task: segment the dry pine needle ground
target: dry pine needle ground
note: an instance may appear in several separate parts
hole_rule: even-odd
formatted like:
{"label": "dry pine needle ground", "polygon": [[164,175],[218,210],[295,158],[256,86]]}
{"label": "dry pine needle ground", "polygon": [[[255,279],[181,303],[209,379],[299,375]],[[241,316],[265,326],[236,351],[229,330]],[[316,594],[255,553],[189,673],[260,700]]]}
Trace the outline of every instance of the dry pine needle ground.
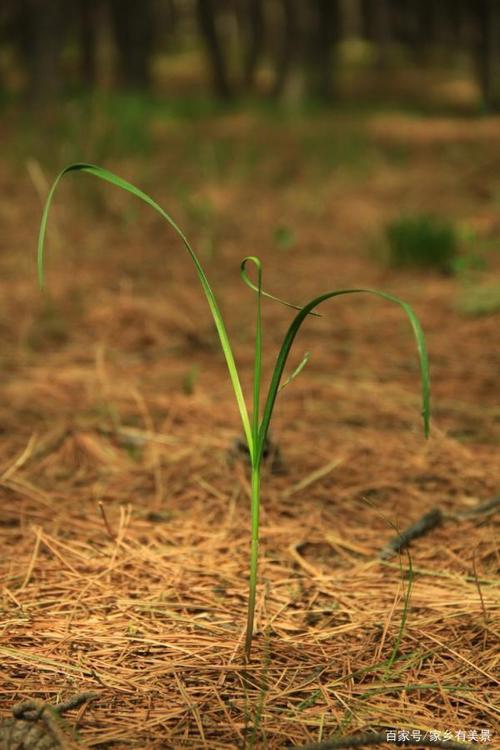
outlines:
{"label": "dry pine needle ground", "polygon": [[[374,301],[332,305],[303,338],[314,355],[305,372],[280,397],[274,433],[283,453],[284,473],[266,472],[263,489],[261,566],[255,642],[250,665],[242,664],[248,576],[249,490],[245,461],[228,461],[228,452],[240,429],[201,294],[189,291],[197,283],[172,238],[135,278],[138,238],[160,236],[156,223],[134,225],[115,254],[104,219],[89,237],[90,251],[75,285],[75,259],[61,252],[64,231],[85,246],[84,229],[60,215],[52,273],[55,309],[44,307],[26,279],[24,262],[6,252],[2,259],[5,283],[0,532],[0,716],[8,718],[13,704],[26,698],[57,702],[82,691],[98,691],[98,699],[67,716],[84,746],[105,748],[276,748],[315,742],[331,735],[406,727],[495,737],[498,664],[498,551],[494,517],[455,517],[500,492],[498,384],[498,316],[462,320],[454,309],[454,279],[386,275],[374,261],[352,252],[368,235],[405,182],[405,169],[390,163],[359,182],[332,175],[321,188],[325,208],[319,220],[301,224],[300,248],[291,252],[283,273],[272,256],[264,259],[269,288],[299,301],[320,290],[327,270],[334,287],[349,283],[388,287],[415,305],[428,335],[434,390],[434,425],[430,442],[420,437],[416,370],[409,335],[399,314]],[[228,228],[220,257],[208,262],[227,310],[241,308],[242,326],[231,324],[243,369],[250,373],[252,298],[244,299],[235,270],[240,257],[265,244],[284,211],[308,212],[303,186],[278,195],[252,185],[205,185]],[[393,534],[438,505],[445,522],[412,544],[413,581],[405,622],[408,558],[381,561],[377,555]],[[415,146],[414,189],[433,184],[431,202],[451,190],[452,176],[444,164],[437,185],[431,167],[437,155],[425,138]],[[39,212],[35,200],[21,212],[13,189],[10,235],[32,244]],[[270,353],[288,312],[269,306],[267,344]],[[333,223],[347,245],[331,247],[324,239]],[[246,208],[252,201],[263,221],[257,226],[246,218]],[[474,205],[474,174],[462,200]],[[167,269],[156,270],[165,251],[173,258]],[[5,168],[3,186],[18,184]],[[230,219],[241,215],[240,237]],[[165,301],[163,272],[172,295]]]}

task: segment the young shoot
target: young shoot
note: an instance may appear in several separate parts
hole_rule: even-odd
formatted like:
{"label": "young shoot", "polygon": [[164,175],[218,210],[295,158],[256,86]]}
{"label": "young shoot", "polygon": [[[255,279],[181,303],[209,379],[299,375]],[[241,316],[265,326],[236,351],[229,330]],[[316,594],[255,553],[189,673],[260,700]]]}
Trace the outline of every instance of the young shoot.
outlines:
{"label": "young shoot", "polygon": [[[48,217],[54,194],[62,178],[70,172],[85,172],[128,192],[148,205],[161,215],[179,237],[193,263],[214,320],[239,412],[250,459],[251,473],[251,538],[249,588],[245,650],[245,659],[250,659],[254,622],[259,554],[259,528],[261,477],[261,466],[270,424],[278,392],[295,378],[307,363],[309,355],[305,356],[289,377],[282,383],[283,373],[296,335],[307,317],[319,315],[315,310],[320,304],[336,297],[354,294],[367,293],[400,306],[406,314],[414,334],[419,359],[422,389],[422,411],[425,436],[429,431],[429,370],[424,335],[417,317],[409,305],[395,296],[374,289],[356,288],[328,291],[314,298],[302,307],[294,306],[264,291],[262,283],[262,264],[257,256],[249,256],[243,259],[240,269],[243,282],[256,293],[256,323],[252,407],[249,413],[226,328],[216,299],[200,261],[183,232],[171,217],[146,193],[118,176],[103,168],[86,163],[77,163],[68,166],[59,173],[49,192],[41,219],[38,242],[38,271],[40,286],[44,287],[44,271],[45,241]],[[284,304],[297,311],[286,333],[275,363],[265,401],[261,402],[262,348],[262,316],[261,309],[263,296]],[[256,284],[251,280],[247,272],[248,264],[252,264],[257,274]]]}

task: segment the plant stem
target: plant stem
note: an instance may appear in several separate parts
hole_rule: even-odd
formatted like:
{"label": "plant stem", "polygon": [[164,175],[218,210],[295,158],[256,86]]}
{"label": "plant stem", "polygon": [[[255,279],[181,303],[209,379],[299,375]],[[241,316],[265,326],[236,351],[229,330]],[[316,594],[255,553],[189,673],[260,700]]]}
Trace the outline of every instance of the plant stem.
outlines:
{"label": "plant stem", "polygon": [[245,643],[245,657],[249,661],[251,650],[255,609],[259,547],[259,527],[260,505],[260,459],[256,466],[252,466],[251,479],[251,539],[250,570],[249,591],[247,625]]}

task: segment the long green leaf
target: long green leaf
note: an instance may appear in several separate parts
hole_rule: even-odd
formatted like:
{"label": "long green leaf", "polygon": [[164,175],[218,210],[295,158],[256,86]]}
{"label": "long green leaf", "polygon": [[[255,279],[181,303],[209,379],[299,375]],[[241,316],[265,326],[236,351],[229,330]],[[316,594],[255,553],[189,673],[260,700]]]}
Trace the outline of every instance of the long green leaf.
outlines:
{"label": "long green leaf", "polygon": [[246,267],[248,263],[252,263],[257,269],[257,284],[255,288],[257,293],[257,306],[254,365],[253,399],[251,459],[252,463],[251,480],[251,539],[250,562],[249,593],[245,647],[246,658],[250,659],[256,598],[256,593],[258,570],[259,547],[260,507],[260,470],[261,456],[257,452],[260,416],[260,397],[262,366],[262,316],[261,312],[262,294],[262,265],[260,259],[255,256],[247,256],[242,261],[240,267],[241,275],[247,276]]}
{"label": "long green leaf", "polygon": [[133,195],[151,207],[165,219],[182,241],[194,264],[213,317],[226,361],[250,452],[253,460],[253,444],[249,417],[228,335],[214,294],[198,258],[181,229],[169,215],[148,195],[130,183],[111,172],[101,167],[85,163],[76,163],[68,166],[57,176],[49,192],[44,208],[39,232],[37,260],[39,281],[42,288],[44,284],[44,259],[45,239],[49,212],[55,191],[62,178],[70,172],[86,172],[123,190]]}
{"label": "long green leaf", "polygon": [[259,435],[259,440],[257,448],[257,458],[262,455],[264,445],[278,392],[283,371],[294,340],[305,318],[320,304],[334,297],[350,294],[363,293],[368,293],[397,304],[403,308],[410,322],[416,341],[419,359],[422,387],[422,413],[424,425],[424,434],[428,438],[429,430],[430,396],[430,384],[428,358],[424,335],[418,319],[410,305],[402,300],[390,294],[376,290],[364,288],[354,289],[337,290],[325,293],[315,298],[305,305],[293,320],[286,334],[275,364],[264,409]]}
{"label": "long green leaf", "polygon": [[256,256],[247,256],[241,261],[240,268],[242,276],[247,276],[246,267],[248,263],[252,263],[257,269],[257,284],[255,287],[257,294],[257,307],[256,324],[255,345],[254,366],[253,389],[252,437],[253,447],[257,446],[260,417],[260,396],[262,365],[262,280],[262,265],[260,259]]}

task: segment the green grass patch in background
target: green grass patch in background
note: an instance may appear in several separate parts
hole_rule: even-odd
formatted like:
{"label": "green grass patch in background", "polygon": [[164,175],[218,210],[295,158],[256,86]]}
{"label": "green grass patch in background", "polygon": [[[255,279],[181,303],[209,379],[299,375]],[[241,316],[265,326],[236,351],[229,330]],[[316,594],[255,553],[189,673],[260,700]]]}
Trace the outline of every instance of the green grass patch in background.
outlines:
{"label": "green grass patch in background", "polygon": [[394,268],[415,267],[434,269],[445,272],[452,272],[458,256],[459,245],[458,236],[454,226],[449,220],[435,217],[429,214],[413,215],[408,214],[400,217],[387,224],[385,228],[385,236],[387,247],[387,263]]}

